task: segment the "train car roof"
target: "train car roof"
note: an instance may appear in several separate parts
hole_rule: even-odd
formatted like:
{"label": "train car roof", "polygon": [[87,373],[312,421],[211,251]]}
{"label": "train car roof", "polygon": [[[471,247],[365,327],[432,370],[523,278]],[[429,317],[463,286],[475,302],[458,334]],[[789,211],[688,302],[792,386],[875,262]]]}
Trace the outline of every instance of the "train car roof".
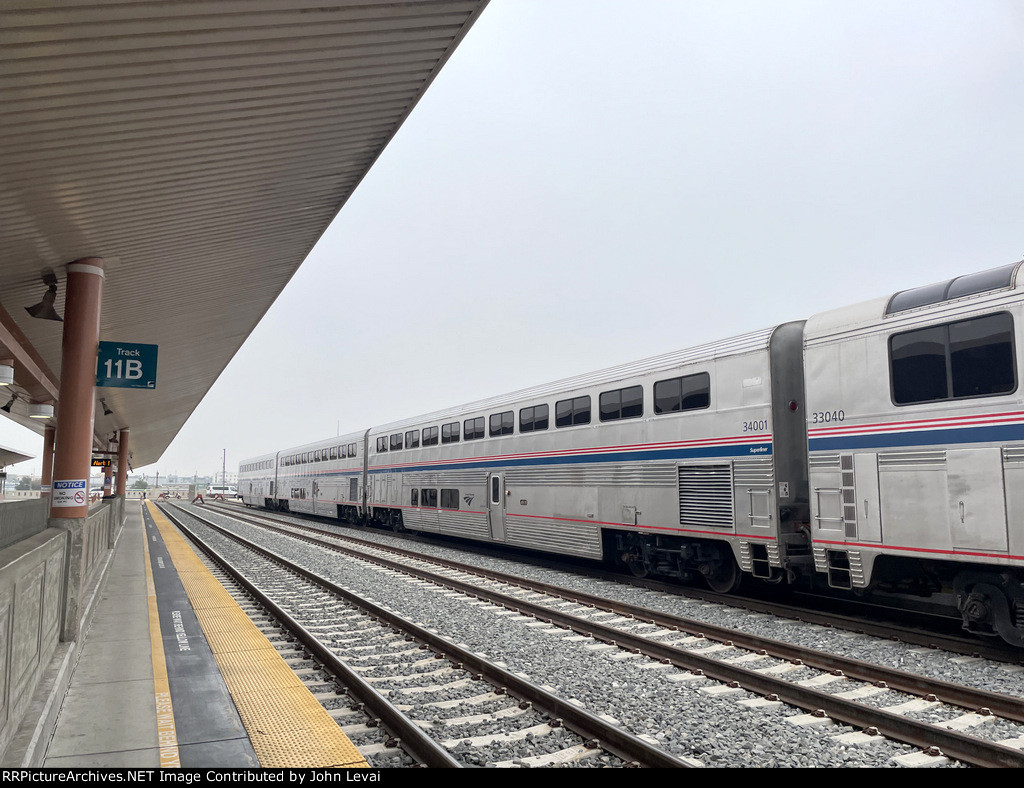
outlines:
{"label": "train car roof", "polygon": [[1023,261],[960,276],[944,281],[900,291],[890,295],[816,314],[809,319],[805,327],[805,341],[811,343],[872,328],[888,322],[893,326],[906,327],[925,320],[970,309],[976,305],[983,306],[1014,298],[1016,290],[1024,288],[1024,276],[1021,272]]}
{"label": "train car roof", "polygon": [[311,451],[356,442],[361,444],[366,433],[365,428],[356,432],[351,432],[343,435],[330,437],[302,445],[284,448],[277,452],[276,455]]}
{"label": "train car roof", "polygon": [[372,427],[371,435],[412,427],[443,418],[455,419],[471,414],[535,400],[539,400],[593,386],[612,383],[693,364],[706,363],[723,358],[767,350],[770,339],[777,326],[712,342],[544,384],[422,415]]}

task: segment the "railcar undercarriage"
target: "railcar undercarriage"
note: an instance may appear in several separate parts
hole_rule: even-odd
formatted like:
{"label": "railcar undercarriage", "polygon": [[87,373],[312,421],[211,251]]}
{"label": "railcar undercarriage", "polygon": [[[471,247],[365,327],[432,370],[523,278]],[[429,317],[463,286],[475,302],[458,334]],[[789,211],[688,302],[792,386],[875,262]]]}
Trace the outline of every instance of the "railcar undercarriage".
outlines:
{"label": "railcar undercarriage", "polygon": [[998,567],[973,566],[882,555],[876,562],[872,584],[861,595],[868,595],[875,592],[911,600],[933,598],[939,601],[946,601],[947,610],[954,605],[961,618],[963,629],[978,635],[1002,638],[1005,642],[1018,647],[1024,647],[1024,583],[1018,574],[1010,570],[1000,571]]}
{"label": "railcar undercarriage", "polygon": [[714,541],[633,533],[606,532],[606,539],[610,538],[612,544],[606,554],[613,555],[637,577],[652,575],[679,579],[684,582],[695,582],[699,577],[714,591],[720,593],[731,593],[738,589],[742,579],[742,574],[727,543]]}

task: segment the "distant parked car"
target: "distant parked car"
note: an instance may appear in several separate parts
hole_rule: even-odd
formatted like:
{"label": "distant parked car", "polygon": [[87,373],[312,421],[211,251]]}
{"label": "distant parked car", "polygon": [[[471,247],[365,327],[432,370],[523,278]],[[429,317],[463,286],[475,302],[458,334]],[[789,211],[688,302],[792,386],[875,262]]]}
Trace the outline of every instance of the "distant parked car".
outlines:
{"label": "distant parked car", "polygon": [[207,489],[203,497],[209,497],[222,496],[225,498],[235,498],[240,497],[236,487],[223,485],[210,485]]}

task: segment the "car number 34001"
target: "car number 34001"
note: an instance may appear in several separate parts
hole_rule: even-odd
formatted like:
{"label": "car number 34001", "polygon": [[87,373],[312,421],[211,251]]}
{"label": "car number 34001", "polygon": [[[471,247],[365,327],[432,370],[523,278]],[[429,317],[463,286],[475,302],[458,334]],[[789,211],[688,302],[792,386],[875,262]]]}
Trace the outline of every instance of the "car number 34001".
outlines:
{"label": "car number 34001", "polygon": [[842,422],[845,418],[845,414],[843,410],[834,410],[832,411],[821,411],[813,412],[811,423],[814,424],[818,424],[836,422]]}

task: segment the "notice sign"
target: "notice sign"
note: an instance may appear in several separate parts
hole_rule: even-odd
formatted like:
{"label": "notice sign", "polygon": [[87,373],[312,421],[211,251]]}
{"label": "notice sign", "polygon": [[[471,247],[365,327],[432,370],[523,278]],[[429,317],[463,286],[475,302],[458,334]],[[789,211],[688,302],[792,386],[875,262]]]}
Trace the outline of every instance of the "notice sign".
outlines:
{"label": "notice sign", "polygon": [[51,508],[62,507],[75,507],[85,505],[87,501],[87,479],[80,480],[60,481],[54,480],[52,485]]}
{"label": "notice sign", "polygon": [[158,345],[115,342],[100,342],[97,361],[96,380],[96,387],[113,387],[155,389],[156,381]]}

